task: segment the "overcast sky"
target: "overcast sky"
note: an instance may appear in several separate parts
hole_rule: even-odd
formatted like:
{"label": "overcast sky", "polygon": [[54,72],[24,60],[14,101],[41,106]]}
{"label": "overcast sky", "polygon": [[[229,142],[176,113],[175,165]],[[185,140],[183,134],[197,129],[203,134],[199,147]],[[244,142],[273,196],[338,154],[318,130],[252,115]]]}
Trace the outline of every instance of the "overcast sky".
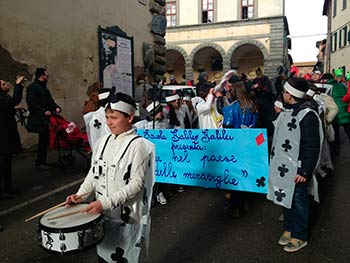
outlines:
{"label": "overcast sky", "polygon": [[302,62],[317,61],[318,50],[315,45],[317,41],[325,39],[327,31],[327,17],[322,15],[323,6],[324,0],[285,0],[285,14],[287,18],[289,27],[290,35],[292,39],[292,48],[290,52],[294,62]]}

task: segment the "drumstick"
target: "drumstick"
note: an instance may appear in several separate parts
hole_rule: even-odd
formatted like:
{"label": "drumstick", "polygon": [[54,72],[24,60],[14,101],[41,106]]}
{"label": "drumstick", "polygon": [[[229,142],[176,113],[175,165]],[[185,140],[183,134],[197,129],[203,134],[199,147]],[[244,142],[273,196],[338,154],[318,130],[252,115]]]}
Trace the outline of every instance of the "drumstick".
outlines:
{"label": "drumstick", "polygon": [[[25,220],[25,222],[27,222],[42,215],[62,206],[66,204],[66,201],[63,202],[58,204],[37,214],[36,214],[33,216]],[[81,198],[87,195],[91,194],[91,192],[88,192],[77,196],[77,200],[79,198]]]}
{"label": "drumstick", "polygon": [[72,215],[79,213],[82,213],[80,212],[82,211],[78,210],[73,212],[69,212],[53,217],[49,218],[46,220],[51,220],[60,218]]}

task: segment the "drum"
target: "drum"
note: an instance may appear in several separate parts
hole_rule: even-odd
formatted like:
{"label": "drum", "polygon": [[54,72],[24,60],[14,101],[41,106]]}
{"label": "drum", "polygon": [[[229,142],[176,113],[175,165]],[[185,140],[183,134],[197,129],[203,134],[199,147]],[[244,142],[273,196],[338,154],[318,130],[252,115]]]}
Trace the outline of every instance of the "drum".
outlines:
{"label": "drum", "polygon": [[[82,203],[84,204],[79,204],[69,207],[60,207],[47,213],[40,218],[38,225],[38,237],[39,245],[49,252],[59,253],[64,254],[77,252],[92,247],[102,240],[104,236],[104,232],[102,220],[103,216],[102,214],[93,215],[84,213],[77,212],[85,208],[88,204]],[[60,217],[58,216],[71,213],[71,215]]]}

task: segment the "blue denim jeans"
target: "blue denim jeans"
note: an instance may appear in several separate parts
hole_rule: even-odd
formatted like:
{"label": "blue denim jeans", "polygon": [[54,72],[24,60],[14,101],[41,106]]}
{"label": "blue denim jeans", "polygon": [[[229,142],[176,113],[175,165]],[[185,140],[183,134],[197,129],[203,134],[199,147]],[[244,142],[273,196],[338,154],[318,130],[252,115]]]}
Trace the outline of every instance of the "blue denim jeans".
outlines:
{"label": "blue denim jeans", "polygon": [[283,207],[284,220],[284,227],[285,231],[291,232],[291,236],[300,240],[307,241],[309,236],[309,216],[310,204],[308,192],[308,185],[304,183],[296,183],[291,209],[286,209],[288,208]]}

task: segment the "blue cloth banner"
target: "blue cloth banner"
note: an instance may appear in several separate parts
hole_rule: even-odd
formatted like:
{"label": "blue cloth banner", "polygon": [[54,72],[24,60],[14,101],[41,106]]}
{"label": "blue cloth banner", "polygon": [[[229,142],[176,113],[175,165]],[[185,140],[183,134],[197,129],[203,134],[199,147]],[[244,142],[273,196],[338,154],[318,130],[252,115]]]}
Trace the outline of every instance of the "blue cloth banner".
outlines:
{"label": "blue cloth banner", "polygon": [[191,129],[181,130],[174,129],[172,130],[138,130],[138,134],[151,141],[156,145],[156,182],[212,188],[246,191],[250,192],[267,193],[268,159],[268,153],[266,129]]}

